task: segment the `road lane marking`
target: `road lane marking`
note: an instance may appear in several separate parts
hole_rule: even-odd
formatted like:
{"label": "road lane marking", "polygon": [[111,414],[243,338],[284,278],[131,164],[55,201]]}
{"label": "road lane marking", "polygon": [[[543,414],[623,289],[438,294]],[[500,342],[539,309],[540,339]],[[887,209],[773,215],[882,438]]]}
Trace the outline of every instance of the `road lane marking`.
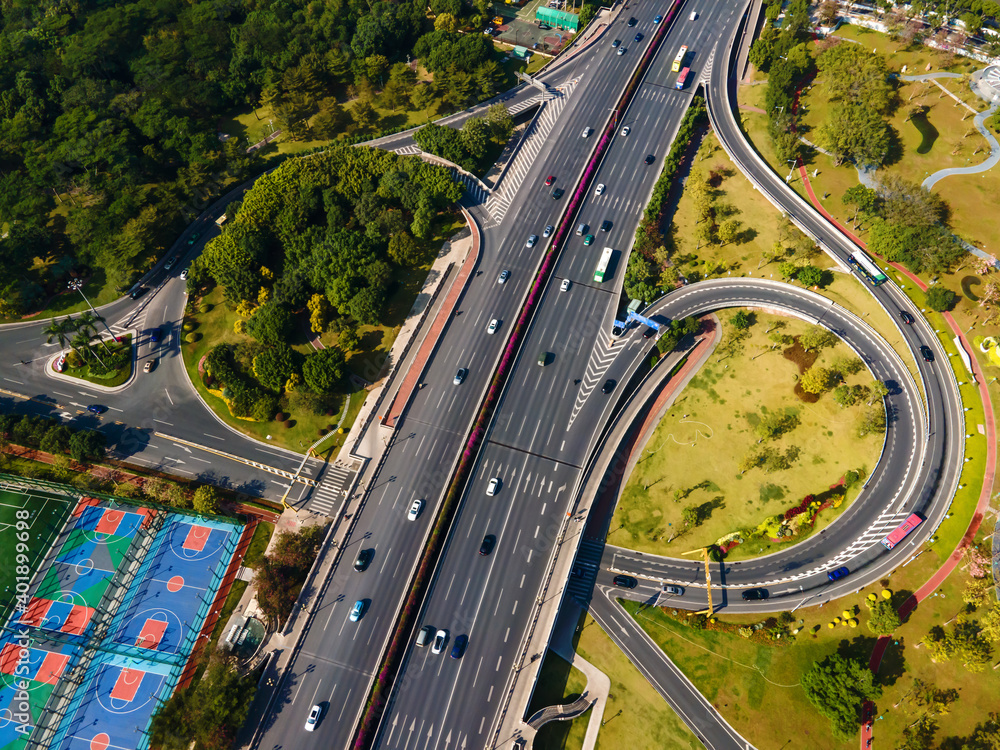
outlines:
{"label": "road lane marking", "polygon": [[19,381],[12,379],[4,377],[4,380],[10,382],[15,383],[20,385],[24,385],[23,381]]}
{"label": "road lane marking", "polygon": [[174,426],[173,424],[160,419],[154,418],[153,421],[159,422],[163,424],[165,424],[169,426]]}

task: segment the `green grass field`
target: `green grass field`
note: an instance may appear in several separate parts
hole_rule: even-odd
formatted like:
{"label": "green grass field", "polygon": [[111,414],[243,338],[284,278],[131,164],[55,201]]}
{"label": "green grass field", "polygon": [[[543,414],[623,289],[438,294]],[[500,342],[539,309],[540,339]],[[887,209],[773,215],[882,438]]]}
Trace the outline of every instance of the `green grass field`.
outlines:
{"label": "green grass field", "polygon": [[681,720],[670,710],[661,697],[589,615],[585,615],[574,638],[576,652],[610,678],[610,691],[596,745],[596,750],[700,750],[704,747]]}
{"label": "green grass field", "polygon": [[[775,641],[756,636],[748,640],[734,632],[738,626],[766,622],[765,616],[719,614],[718,624],[701,631],[687,624],[686,614],[649,608],[637,613],[638,603],[624,603],[640,624],[723,715],[745,737],[759,750],[773,750],[808,747],[812,750],[846,750],[857,746],[856,742],[839,742],[830,736],[829,723],[810,704],[800,686],[800,678],[816,660],[837,652],[867,660],[876,639],[868,628],[865,598],[869,592],[880,593],[883,587],[878,582],[852,595],[822,606],[803,608],[793,613],[789,628],[800,632]],[[961,596],[969,577],[960,565],[932,597],[923,602],[896,632],[878,675],[885,693],[877,703],[876,744],[891,747],[921,712],[912,699],[913,679],[920,679],[940,689],[954,688],[960,697],[948,714],[939,717],[938,740],[948,736],[963,737],[986,718],[1000,689],[1000,672],[991,669],[975,674],[965,669],[959,660],[937,663],[930,660],[927,650],[916,646],[933,625],[944,625],[965,608]],[[931,576],[941,563],[936,555],[921,553],[886,579],[895,604],[904,600]],[[858,613],[859,628],[832,623],[849,608]],[[983,608],[972,617],[982,617]]]}
{"label": "green grass field", "polygon": [[[35,492],[24,494],[18,491],[0,490],[0,549],[6,557],[0,565],[0,617],[6,621],[14,605],[18,585],[30,582],[73,508],[73,502],[67,498]],[[21,563],[17,557],[19,543],[28,545],[24,553],[27,557],[27,565],[30,571],[28,577],[18,577],[16,568]],[[27,534],[27,541],[22,541],[21,534]]]}
{"label": "green grass field", "polygon": [[[731,356],[725,350],[725,342],[733,330],[727,322],[736,311],[722,311],[723,342],[695,376],[653,432],[627,482],[612,521],[608,542],[645,552],[671,554],[712,544],[725,535],[757,524],[798,504],[808,494],[819,496],[838,483],[848,469],[868,473],[874,468],[882,447],[883,436],[857,437],[856,426],[860,408],[840,408],[827,392],[814,403],[805,402],[795,394],[800,366],[769,340],[767,330],[784,323],[783,334],[797,337],[812,327],[804,322],[759,312],[741,353]],[[741,474],[738,467],[741,458],[759,442],[753,428],[765,414],[796,414],[800,425],[769,444],[782,453],[800,451],[788,470],[769,473],[758,467]],[[757,540],[735,547],[733,557],[763,555],[780,547],[780,543]],[[821,350],[815,364],[823,367],[854,354],[840,341],[834,347]],[[684,507],[696,507],[703,520],[689,528],[681,518]],[[819,514],[814,531],[822,528],[838,515],[839,510],[829,509]],[[868,384],[872,378],[866,369],[848,378],[848,384]]]}

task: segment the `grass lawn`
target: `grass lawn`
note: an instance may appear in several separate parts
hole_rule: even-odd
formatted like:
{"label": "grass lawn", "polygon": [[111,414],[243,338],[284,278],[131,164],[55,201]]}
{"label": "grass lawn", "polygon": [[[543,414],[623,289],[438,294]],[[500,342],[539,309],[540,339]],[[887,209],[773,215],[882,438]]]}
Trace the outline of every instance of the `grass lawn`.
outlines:
{"label": "grass lawn", "polygon": [[[977,132],[964,137],[973,127],[971,114],[948,97],[934,83],[898,82],[899,106],[889,121],[897,133],[899,150],[888,169],[919,183],[929,174],[946,167],[961,167],[982,162],[985,157],[985,141]],[[952,224],[957,233],[993,252],[1000,250],[1000,213],[982,210],[1000,191],[1000,171],[994,169],[979,175],[947,177],[936,184],[933,190],[947,200],[952,210]],[[885,35],[860,27],[846,25],[838,29],[837,36],[858,40],[868,49],[874,48],[886,56],[891,70],[898,72],[906,65],[908,74],[923,74],[930,63],[931,71],[970,72],[981,67],[980,63],[959,57],[947,69],[948,55],[923,46],[907,48]],[[835,167],[832,158],[806,148],[805,160],[810,169],[810,179],[817,196],[830,195],[822,202],[829,212],[842,220],[854,213],[840,203],[840,197],[847,188],[858,183],[856,170],[849,164]],[[828,105],[824,99],[824,90],[819,81],[801,95],[804,136],[815,142]],[[742,112],[743,128],[759,152],[778,174],[787,174],[788,165],[777,163],[767,135],[765,114]],[[986,105],[960,79],[942,79],[939,83],[980,112]],[[763,108],[765,85],[740,86],[738,96],[742,104]],[[916,104],[926,105],[930,108],[923,119],[906,121],[909,107]],[[801,194],[805,195],[801,181],[795,176],[789,184]],[[819,169],[818,177],[811,176],[814,169]]]}
{"label": "grass lawn", "polygon": [[[837,651],[867,660],[876,639],[867,627],[866,595],[870,592],[879,593],[884,586],[879,583],[824,606],[800,609],[793,613],[787,629],[801,631],[776,641],[763,637],[776,622],[755,615],[720,615],[705,631],[690,627],[685,613],[674,610],[645,609],[635,615],[638,603],[625,602],[630,612],[720,712],[749,741],[762,750],[807,747],[822,750],[856,747],[856,742],[839,742],[830,735],[828,722],[810,704],[800,686],[801,676],[819,659]],[[1000,673],[989,669],[974,675],[956,661],[936,664],[929,659],[927,649],[914,647],[933,625],[943,625],[963,609],[961,594],[970,577],[960,567],[946,580],[935,596],[926,600],[896,632],[879,673],[885,691],[876,708],[884,718],[874,724],[879,743],[892,747],[920,711],[907,695],[916,677],[942,689],[954,687],[961,696],[948,715],[939,717],[939,737],[967,735],[977,722],[984,720],[1000,687]],[[883,581],[893,593],[893,603],[900,603],[930,577],[939,565],[938,556],[921,553]],[[842,624],[829,625],[846,609],[856,614],[861,623],[855,630]],[[746,640],[734,631],[738,626],[766,622],[765,629]],[[789,724],[788,717],[795,717],[794,725]]]}
{"label": "grass lawn", "polygon": [[243,564],[247,567],[254,568],[263,556],[269,542],[274,531],[274,524],[269,522],[258,522],[243,560]]}
{"label": "grass lawn", "polygon": [[[797,337],[811,328],[806,322],[759,312],[742,351],[731,357],[721,344],[655,428],[623,490],[607,541],[644,552],[671,554],[716,543],[722,536],[753,526],[798,504],[806,494],[821,497],[852,468],[865,476],[875,467],[884,439],[882,435],[858,439],[856,427],[862,407],[841,408],[827,392],[814,403],[805,402],[795,393],[800,367],[769,340],[768,330],[784,322],[782,333]],[[768,444],[782,453],[800,451],[788,470],[766,473],[759,467],[740,474],[739,462],[759,442],[753,427],[767,414],[795,414],[800,425]],[[756,539],[736,547],[731,554],[737,558],[773,552],[783,544]],[[840,341],[833,347],[819,351],[815,364],[821,367],[855,355]],[[688,529],[681,517],[685,507],[696,507],[702,520]],[[839,514],[832,507],[818,515],[816,529],[822,528]],[[724,343],[732,334],[729,321],[735,311],[721,311]],[[848,384],[869,384],[872,375],[864,370],[848,378]]]}
{"label": "grass lawn", "polygon": [[596,750],[701,750],[703,746],[689,729],[668,707],[660,696],[590,616],[586,615],[581,621],[581,626],[574,637],[575,650],[585,659],[608,676],[611,684],[601,729],[596,742]]}
{"label": "grass lawn", "polygon": [[[814,247],[796,228],[784,226],[780,214],[742,175],[721,148],[714,134],[709,133],[704,140],[692,166],[687,185],[715,174],[718,179],[716,203],[738,207],[741,211],[736,216],[745,226],[744,241],[723,246],[705,246],[698,248],[695,233],[696,208],[689,192],[682,194],[669,231],[675,248],[674,256],[685,275],[697,271],[702,278],[741,275],[781,279],[775,262],[765,263],[764,253],[770,251],[776,241],[789,249],[798,248],[788,257],[796,263],[806,263],[837,271],[833,262],[826,254],[816,253]],[[900,353],[913,375],[917,377],[916,365],[895,324],[860,282],[851,275],[834,272],[832,283],[822,290],[823,294],[863,318]],[[763,95],[764,86],[742,87],[741,92]],[[759,135],[766,149],[770,148],[761,118]]]}
{"label": "grass lawn", "polygon": [[[67,367],[63,374],[105,387],[117,387],[128,381],[131,376],[135,362],[134,357],[130,356],[125,367],[105,375],[92,374],[90,365],[84,364],[79,367],[70,367],[67,360]],[[107,344],[113,354],[123,349],[131,350],[131,334],[120,337],[124,340],[117,344],[108,339]],[[102,345],[94,343],[93,348],[97,356],[107,361],[108,353]]]}

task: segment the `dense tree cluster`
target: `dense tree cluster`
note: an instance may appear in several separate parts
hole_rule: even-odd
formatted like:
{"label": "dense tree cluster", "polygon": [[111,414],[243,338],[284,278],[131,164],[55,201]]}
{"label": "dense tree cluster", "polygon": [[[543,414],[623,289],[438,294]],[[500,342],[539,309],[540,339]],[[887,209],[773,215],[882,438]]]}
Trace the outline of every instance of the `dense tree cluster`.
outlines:
{"label": "dense tree cluster", "polygon": [[871,212],[876,216],[871,220],[868,248],[888,261],[902,263],[915,272],[925,271],[939,273],[949,270],[967,253],[950,232],[946,223],[949,216],[948,206],[941,197],[927,189],[892,173],[881,175],[877,190],[878,197]]}
{"label": "dense tree cluster", "polygon": [[256,567],[255,580],[258,601],[265,614],[276,621],[283,621],[290,613],[317,553],[325,531],[324,526],[310,526],[302,529],[296,534],[280,531],[272,553],[262,558]]}
{"label": "dense tree cluster", "polygon": [[[373,103],[389,108],[457,107],[496,94],[507,82],[490,40],[482,35],[433,30],[425,1],[339,0],[323,4],[302,0],[218,3],[213,0],[143,0],[111,5],[85,0],[72,4],[18,4],[5,8],[0,23],[0,117],[5,138],[0,143],[0,212],[8,234],[0,244],[0,265],[8,272],[0,282],[0,315],[18,315],[41,304],[75,268],[103,269],[108,283],[124,289],[160,254],[168,240],[191,216],[189,204],[221,177],[244,177],[250,166],[246,141],[219,140],[218,121],[252,105],[269,106],[288,137],[332,138],[350,128],[359,135],[371,130],[378,120]],[[484,0],[466,6],[456,0],[434,0],[435,12],[463,26],[479,24],[489,6]],[[425,57],[434,80],[418,85],[409,54]],[[353,100],[349,119],[341,102]]]}
{"label": "dense tree cluster", "polygon": [[12,414],[0,415],[0,441],[13,443],[30,448],[35,448],[59,456],[68,452],[73,459],[81,463],[102,459],[105,455],[106,439],[103,434],[92,430],[80,429],[64,425],[58,420],[37,416],[23,416]]}
{"label": "dense tree cluster", "polygon": [[865,701],[878,699],[882,693],[882,687],[875,682],[875,678],[868,665],[860,660],[833,654],[813,664],[812,668],[802,676],[801,683],[808,699],[819,713],[830,720],[834,735],[841,740],[849,740],[855,736],[860,725],[860,707]]}
{"label": "dense tree cluster", "polygon": [[498,103],[491,106],[484,117],[466,119],[460,131],[444,126],[429,124],[415,133],[414,139],[419,147],[423,150],[449,160],[470,172],[477,173],[486,165],[482,163],[483,158],[489,151],[489,144],[505,144],[513,133],[513,119],[504,105]]}
{"label": "dense tree cluster", "polygon": [[889,151],[892,134],[887,119],[896,105],[896,94],[889,82],[889,71],[884,57],[855,44],[839,43],[827,49],[818,56],[817,63],[824,92],[832,104],[826,120],[820,130],[821,139],[840,161],[849,159],[860,165],[882,166]]}
{"label": "dense tree cluster", "polygon": [[779,160],[784,161],[795,159],[798,155],[798,142],[795,130],[796,123],[793,108],[796,85],[813,71],[813,61],[806,48],[807,34],[810,25],[808,0],[792,0],[784,10],[785,14],[779,29],[775,24],[782,9],[782,0],[768,0],[765,15],[767,21],[758,38],[752,45],[749,54],[749,60],[758,69],[769,74],[765,97],[769,123],[769,133]]}
{"label": "dense tree cluster", "polygon": [[380,322],[396,276],[421,259],[415,238],[427,238],[441,209],[460,198],[461,189],[448,170],[416,159],[368,148],[337,147],[309,158],[290,161],[257,181],[219,237],[208,242],[202,255],[192,263],[188,283],[192,292],[211,282],[223,285],[226,299],[245,319],[237,325],[254,340],[235,345],[217,345],[206,361],[206,372],[224,388],[223,394],[235,415],[267,420],[275,415],[282,392],[301,382],[316,394],[329,394],[344,375],[345,352],[332,348],[303,357],[288,346],[295,315],[307,308],[313,327],[337,326],[342,329]]}
{"label": "dense tree cluster", "polygon": [[177,690],[154,714],[150,730],[150,739],[153,745],[164,750],[188,750],[195,742],[200,750],[226,750],[233,745],[237,732],[248,714],[255,690],[256,675],[252,673],[243,676],[227,664],[225,660],[217,660],[210,665],[203,678],[186,688]]}

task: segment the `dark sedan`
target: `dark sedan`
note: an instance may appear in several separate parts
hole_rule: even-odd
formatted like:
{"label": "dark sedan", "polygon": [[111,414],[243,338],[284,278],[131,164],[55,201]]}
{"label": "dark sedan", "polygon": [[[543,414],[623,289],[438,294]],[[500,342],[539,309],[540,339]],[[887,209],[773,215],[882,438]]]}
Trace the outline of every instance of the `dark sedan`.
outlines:
{"label": "dark sedan", "polygon": [[614,577],[613,581],[616,586],[631,589],[635,588],[637,585],[637,580],[631,576],[623,575],[618,575]]}
{"label": "dark sedan", "polygon": [[761,588],[753,588],[742,592],[742,599],[745,601],[764,600],[768,599],[769,595],[768,590]]}

